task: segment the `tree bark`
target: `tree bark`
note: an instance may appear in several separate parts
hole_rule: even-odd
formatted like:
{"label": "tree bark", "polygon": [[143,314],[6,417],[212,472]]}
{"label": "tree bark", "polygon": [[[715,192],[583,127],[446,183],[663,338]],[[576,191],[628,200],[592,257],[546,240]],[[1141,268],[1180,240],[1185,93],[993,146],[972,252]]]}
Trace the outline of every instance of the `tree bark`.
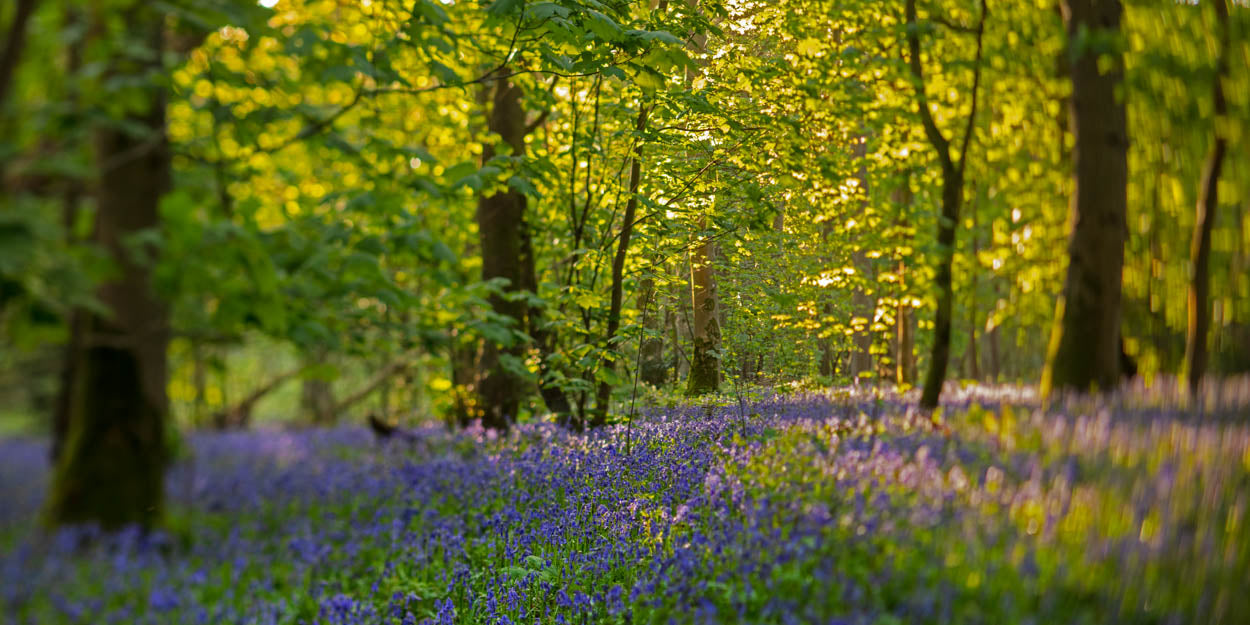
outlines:
{"label": "tree bark", "polygon": [[1211,322],[1209,269],[1212,231],[1218,207],[1218,183],[1227,148],[1227,140],[1219,128],[1223,117],[1227,115],[1227,107],[1222,82],[1228,75],[1229,59],[1229,10],[1226,0],[1214,0],[1213,4],[1217,15],[1220,43],[1220,49],[1213,89],[1214,115],[1213,144],[1205,162],[1196,209],[1196,217],[1191,246],[1191,273],[1188,294],[1188,317],[1185,364],[1190,395],[1197,398],[1208,359],[1207,338]]}
{"label": "tree bark", "polygon": [[155,248],[128,244],[134,235],[160,228],[158,204],[170,185],[170,155],[165,132],[166,96],[164,88],[146,78],[162,72],[164,14],[144,4],[135,4],[125,25],[125,40],[148,47],[153,54],[116,56],[109,61],[108,74],[144,81],[133,88],[141,107],[125,114],[128,127],[145,129],[141,136],[120,127],[117,120],[103,121],[93,133],[98,176],[94,238],[116,263],[117,273],[98,288],[97,298],[110,314],[83,313],[83,322],[76,328],[80,362],[70,368],[62,391],[67,418],[54,471],[47,518],[52,525],[94,522],[111,529],[134,523],[145,528],[158,524],[163,514],[168,411],[167,382],[168,310],[151,286]]}
{"label": "tree bark", "polygon": [[[1075,190],[1070,208],[1069,266],[1059,303],[1042,381],[1043,397],[1056,389],[1109,391],[1117,385],[1120,374],[1121,279],[1126,231],[1128,141],[1125,103],[1116,95],[1123,78],[1122,61],[1118,53],[1112,54],[1112,67],[1105,73],[1099,70],[1100,60],[1109,54],[1103,50],[1072,50],[1071,78],[1073,87],[1069,117],[1076,145],[1073,153]],[[1118,34],[1122,10],[1119,0],[1063,0],[1063,15],[1071,46],[1091,38],[1078,32],[1110,37]]]}
{"label": "tree bark", "polygon": [[[522,290],[522,236],[525,226],[526,197],[520,192],[509,188],[482,197],[478,202],[477,218],[482,259],[482,279],[486,281],[501,278],[507,281],[506,290],[514,293]],[[503,345],[487,340],[479,363],[485,374],[479,386],[479,406],[483,425],[489,428],[506,430],[517,416],[526,387],[521,377],[505,365],[507,358],[519,363],[525,352],[517,340]],[[513,156],[524,156],[525,118],[520,87],[507,78],[507,69],[501,69],[491,82],[491,102],[487,116],[489,132],[498,134],[511,148]],[[512,321],[517,329],[525,328],[526,303],[493,293],[488,299],[495,313]],[[494,147],[488,143],[483,150],[484,163],[494,156]]]}

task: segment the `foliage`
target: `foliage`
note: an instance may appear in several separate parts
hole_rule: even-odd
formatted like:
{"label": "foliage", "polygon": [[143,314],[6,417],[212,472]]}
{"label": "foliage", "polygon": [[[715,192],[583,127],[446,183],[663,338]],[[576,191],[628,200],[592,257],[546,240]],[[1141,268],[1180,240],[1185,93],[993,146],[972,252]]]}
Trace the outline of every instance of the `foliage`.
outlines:
{"label": "foliage", "polygon": [[[197,360],[256,344],[255,336],[289,345],[309,361],[328,355],[366,367],[421,351],[425,395],[436,403],[454,374],[454,346],[507,341],[529,344],[526,358],[512,364],[570,394],[584,410],[598,380],[625,387],[643,316],[637,301],[627,296],[621,331],[608,338],[608,283],[635,146],[643,153],[639,208],[624,273],[626,294],[653,280],[659,322],[647,332],[665,340],[670,382],[683,375],[690,347],[685,292],[692,247],[713,241],[726,365],[783,382],[817,376],[846,382],[850,354],[869,350],[875,363],[867,379],[894,377],[897,325],[919,322],[915,351],[924,369],[933,304],[933,236],[940,202],[938,168],[915,113],[915,88],[905,63],[903,7],[866,1],[598,3],[583,0],[474,2],[282,0],[253,5],[169,2],[168,129],[175,156],[175,186],[164,202],[158,287],[173,306],[175,328]],[[1062,275],[1069,182],[1062,27],[1048,4],[1009,3],[991,8],[985,27],[982,83],[955,259],[955,367],[962,378],[1035,380]],[[98,76],[98,61],[120,43],[91,27],[88,6],[72,2],[39,5],[2,122],[6,209],[0,222],[3,349],[15,361],[46,358],[65,337],[70,310],[93,306],[92,288],[107,272],[90,241],[92,156],[89,137],[126,85]],[[1200,167],[1212,129],[1213,13],[1206,4],[1129,2],[1122,41],[1126,59],[1131,138],[1130,225],[1124,281],[1126,345],[1148,375],[1178,370],[1183,352],[1188,244]],[[1233,3],[1228,118],[1220,121],[1231,147],[1212,246],[1215,372],[1244,371],[1239,345],[1250,333],[1245,182],[1250,167],[1245,158],[1247,11]],[[487,314],[486,296],[501,285],[480,284],[474,198],[507,187],[527,195],[537,270],[531,301],[552,341],[540,346],[515,321]],[[939,127],[950,136],[969,112],[976,3],[962,0],[920,1],[918,24],[930,103]],[[482,95],[496,69],[505,68],[524,91],[525,122],[535,124],[524,160],[484,132]],[[645,131],[634,128],[639,107],[650,110]],[[193,386],[191,366],[170,384]]]}

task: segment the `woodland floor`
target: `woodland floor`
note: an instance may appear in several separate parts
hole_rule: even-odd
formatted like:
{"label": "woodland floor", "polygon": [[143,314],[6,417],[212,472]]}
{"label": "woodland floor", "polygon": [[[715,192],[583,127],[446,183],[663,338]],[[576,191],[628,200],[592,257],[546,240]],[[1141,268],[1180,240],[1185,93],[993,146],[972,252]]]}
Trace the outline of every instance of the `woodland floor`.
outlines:
{"label": "woodland floor", "polygon": [[33,530],[45,485],[46,442],[27,439],[0,444],[0,623],[316,623],[324,624],[507,623],[1247,623],[1250,619],[1244,584],[1250,572],[1250,383],[1226,385],[1206,416],[1197,417],[1141,387],[1104,404],[1069,402],[1042,411],[1028,389],[971,387],[949,392],[939,424],[912,416],[914,398],[837,392],[767,396],[740,407],[694,405],[648,408],[631,427],[614,426],[582,437],[544,425],[522,425],[503,438],[482,430],[449,433],[440,428],[419,430],[416,442],[378,444],[364,428],[196,434],[169,478],[170,532],[96,537],[90,550],[75,549],[85,529],[40,539]]}

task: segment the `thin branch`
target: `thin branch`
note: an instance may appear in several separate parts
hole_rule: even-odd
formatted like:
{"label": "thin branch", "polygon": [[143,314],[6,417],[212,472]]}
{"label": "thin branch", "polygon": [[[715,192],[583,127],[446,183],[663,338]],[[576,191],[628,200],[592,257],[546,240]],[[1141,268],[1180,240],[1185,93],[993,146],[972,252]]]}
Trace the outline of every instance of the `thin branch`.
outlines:
{"label": "thin branch", "polygon": [[981,12],[976,31],[976,51],[974,65],[974,72],[971,109],[966,124],[959,157],[958,167],[961,177],[966,167],[966,158],[973,132],[977,114],[979,88],[982,71],[983,39],[985,23],[988,13],[987,0],[981,0]]}
{"label": "thin branch", "polygon": [[910,69],[913,76],[917,96],[918,110],[925,133],[936,150],[944,168],[954,168],[949,152],[949,141],[943,136],[934,119],[930,110],[926,91],[916,13],[916,0],[906,0],[905,10]]}
{"label": "thin branch", "polygon": [[551,109],[549,108],[541,113],[535,120],[526,125],[524,132],[526,135],[530,134],[545,123],[551,113]]}
{"label": "thin branch", "polygon": [[979,28],[970,27],[960,24],[956,24],[943,17],[937,16],[931,16],[929,20],[946,28],[953,31],[965,34],[979,34],[980,30]]}
{"label": "thin branch", "polygon": [[34,12],[37,0],[18,0],[13,18],[9,28],[3,48],[0,52],[0,107],[4,107],[25,43],[25,39],[28,23]]}

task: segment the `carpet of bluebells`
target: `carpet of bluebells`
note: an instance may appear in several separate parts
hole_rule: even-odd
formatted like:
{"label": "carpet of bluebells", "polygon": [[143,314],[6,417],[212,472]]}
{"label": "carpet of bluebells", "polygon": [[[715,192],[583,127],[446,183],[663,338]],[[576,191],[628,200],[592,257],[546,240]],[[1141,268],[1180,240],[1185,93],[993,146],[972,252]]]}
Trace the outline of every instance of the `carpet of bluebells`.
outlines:
{"label": "carpet of bluebells", "polygon": [[85,528],[44,535],[35,530],[46,480],[46,442],[35,440],[0,441],[0,623],[438,624],[742,623],[899,624],[1250,623],[1250,384],[1239,382],[1213,389],[1201,414],[1170,401],[1176,389],[1140,387],[1107,401],[1070,400],[1042,408],[1027,389],[952,387],[938,421],[914,415],[914,397],[841,392],[763,397],[740,405],[646,408],[634,422],[580,436],[545,424],[521,425],[502,437],[479,429],[451,433],[436,427],[417,431],[416,442],[377,443],[364,428],[196,434],[169,477],[170,531],[100,536]]}

